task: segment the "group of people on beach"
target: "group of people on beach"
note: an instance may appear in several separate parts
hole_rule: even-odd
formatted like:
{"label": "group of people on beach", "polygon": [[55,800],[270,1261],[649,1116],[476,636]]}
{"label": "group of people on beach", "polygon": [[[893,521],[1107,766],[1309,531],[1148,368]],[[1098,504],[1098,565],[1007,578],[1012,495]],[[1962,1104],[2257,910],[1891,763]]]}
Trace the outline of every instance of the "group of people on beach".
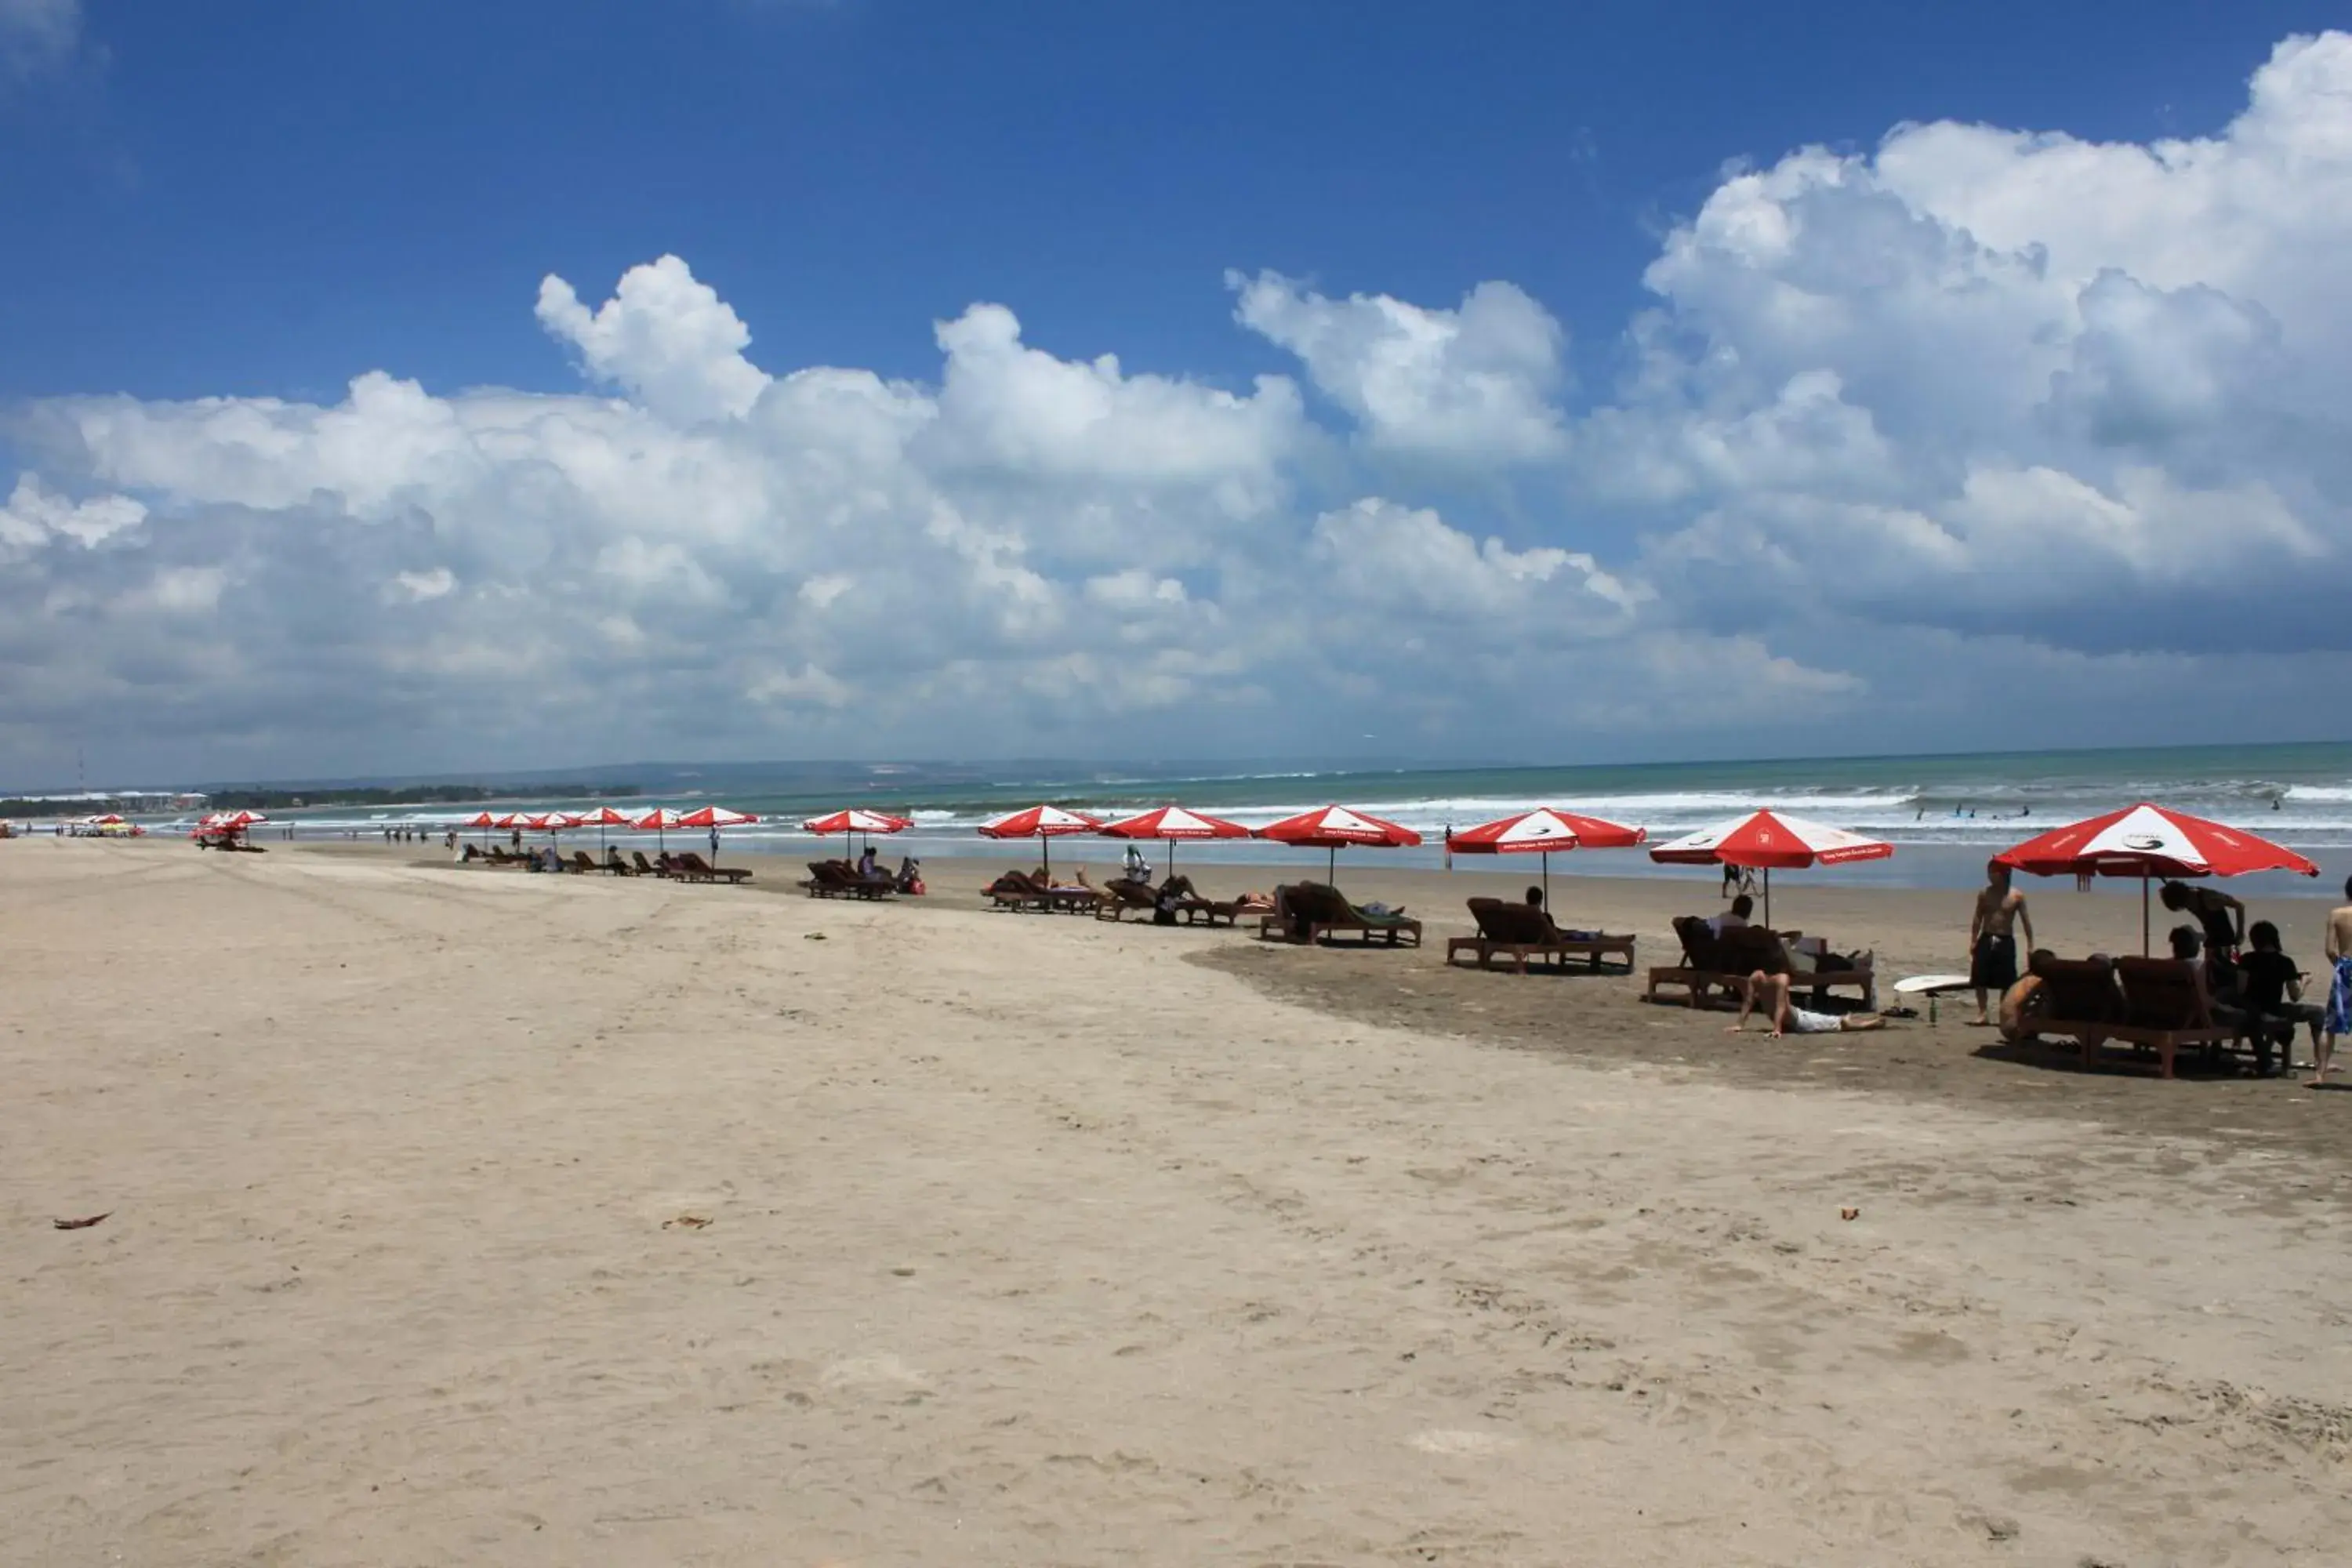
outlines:
{"label": "group of people on beach", "polygon": [[[2284,952],[2277,926],[2267,920],[2248,923],[2243,901],[2221,890],[2167,879],[2157,895],[2166,910],[2190,917],[2167,933],[2171,959],[2189,967],[2205,1006],[2217,1026],[2243,1026],[2251,1032],[2265,1068],[2273,1037],[2290,1066],[2294,1029],[2306,1028],[2314,1049],[2313,1084],[2326,1079],[2337,1039],[2352,1032],[2352,878],[2347,878],[2344,904],[2329,913],[2323,948],[2327,969],[2323,1003],[2306,999],[2309,974]],[[1977,895],[1969,931],[1969,981],[1977,1006],[1976,1026],[1991,1025],[1990,998],[2009,999],[2020,985],[2019,933],[2032,952],[2034,934],[2025,896],[2011,885],[2011,868],[1996,859],[1988,863],[1986,886]]]}

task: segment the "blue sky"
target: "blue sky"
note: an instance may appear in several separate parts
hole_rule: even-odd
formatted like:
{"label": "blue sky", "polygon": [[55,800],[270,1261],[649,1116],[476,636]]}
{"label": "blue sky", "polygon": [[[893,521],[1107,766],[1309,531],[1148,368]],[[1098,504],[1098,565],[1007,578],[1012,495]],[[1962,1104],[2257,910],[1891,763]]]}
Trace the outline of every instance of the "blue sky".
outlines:
{"label": "blue sky", "polygon": [[[1184,714],[1205,754],[1405,750],[1561,760],[1897,744],[2336,736],[2324,711],[2232,696],[2342,659],[2321,595],[2278,613],[2251,589],[2217,605],[2189,563],[2250,549],[2309,584],[2345,574],[2344,379],[2322,364],[2352,319],[2347,287],[2306,260],[2342,237],[2347,61],[2324,5],[973,5],[882,0],[216,7],[0,0],[0,470],[1,517],[0,774],[40,773],[79,743],[149,771],[513,766],[644,753],[762,756],[1128,751]],[[1512,714],[1528,667],[1579,669],[1578,690]],[[495,738],[446,715],[475,699],[540,710]],[[2088,719],[2013,714],[2008,692],[2078,690]],[[369,372],[422,401],[353,393]]]}

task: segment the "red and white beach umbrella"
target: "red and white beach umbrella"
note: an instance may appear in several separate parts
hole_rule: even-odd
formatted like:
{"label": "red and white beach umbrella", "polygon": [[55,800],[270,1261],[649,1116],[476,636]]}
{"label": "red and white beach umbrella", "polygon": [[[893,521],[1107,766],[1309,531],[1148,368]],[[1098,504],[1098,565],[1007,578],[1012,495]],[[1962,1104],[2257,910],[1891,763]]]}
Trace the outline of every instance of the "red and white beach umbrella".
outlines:
{"label": "red and white beach umbrella", "polygon": [[1050,842],[1053,837],[1098,831],[1102,824],[1096,817],[1043,804],[1005,815],[982,826],[977,830],[982,836],[995,839],[1039,838],[1047,872],[1050,876]]}
{"label": "red and white beach umbrella", "polygon": [[683,826],[683,818],[676,810],[666,807],[657,807],[635,820],[631,825],[636,831],[655,831],[657,835],[657,846],[666,852],[666,831]]}
{"label": "red and white beach umbrella", "polygon": [[711,830],[711,850],[715,861],[719,847],[718,830],[725,827],[755,824],[761,819],[755,814],[742,812],[717,805],[703,806],[678,818],[677,826]]}
{"label": "red and white beach umbrella", "polygon": [[1174,846],[1177,842],[1249,837],[1252,831],[1244,826],[1171,805],[1105,826],[1100,831],[1107,837],[1133,840],[1156,839],[1170,843],[1169,869],[1172,876],[1174,868]]}
{"label": "red and white beach umbrella", "polygon": [[913,827],[913,819],[865,808],[846,808],[828,815],[804,819],[801,825],[803,830],[818,837],[828,837],[835,834],[863,836],[893,835]]}
{"label": "red and white beach umbrella", "polygon": [[1602,819],[1547,807],[1489,822],[1450,836],[1446,843],[1453,851],[1482,854],[1538,853],[1543,857],[1544,901],[1549,908],[1549,853],[1585,848],[1633,847],[1646,841],[1646,829],[1621,825]]}
{"label": "red and white beach umbrella", "polygon": [[847,808],[824,816],[803,819],[802,830],[822,837],[837,834],[851,836],[895,835],[914,826],[912,819],[866,808]]}
{"label": "red and white beach umbrella", "polygon": [[1894,854],[1894,845],[1847,830],[1765,809],[1724,825],[1677,838],[1650,850],[1653,860],[1669,864],[1717,864],[1764,870],[1765,924],[1770,923],[1770,871],[1774,868],[1805,868],[1888,858]]}
{"label": "red and white beach umbrella", "polygon": [[1329,851],[1326,879],[1335,878],[1337,848],[1347,847],[1403,847],[1421,845],[1422,837],[1412,829],[1337,805],[1297,815],[1255,830],[1255,837],[1297,847],[1325,847]]}
{"label": "red and white beach umbrella", "polygon": [[628,826],[632,821],[629,817],[608,805],[600,805],[593,811],[573,816],[575,826],[596,826],[599,829],[600,853],[605,848],[607,830],[612,826]]}
{"label": "red and white beach umbrella", "polygon": [[496,825],[496,819],[490,812],[484,810],[458,824],[458,827],[482,830],[485,846],[488,842],[488,830]]}
{"label": "red and white beach umbrella", "polygon": [[2315,877],[2319,868],[2303,855],[2249,832],[2143,802],[2042,834],[1992,858],[1998,862],[2042,876],[2067,874],[2139,878],[2143,883],[2143,952],[2150,948],[2149,882],[2152,878],[2226,877],[2278,869]]}

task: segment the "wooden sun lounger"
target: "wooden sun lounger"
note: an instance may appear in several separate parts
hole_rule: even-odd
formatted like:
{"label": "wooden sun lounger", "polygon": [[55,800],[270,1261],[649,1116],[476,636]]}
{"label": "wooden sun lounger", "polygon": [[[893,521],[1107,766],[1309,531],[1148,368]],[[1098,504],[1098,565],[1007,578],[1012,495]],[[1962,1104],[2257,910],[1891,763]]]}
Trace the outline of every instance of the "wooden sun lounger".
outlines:
{"label": "wooden sun lounger", "polygon": [[1363,946],[1370,946],[1378,936],[1392,948],[1408,936],[1415,948],[1423,943],[1423,921],[1402,915],[1370,916],[1351,904],[1333,887],[1304,881],[1289,888],[1282,900],[1288,907],[1263,916],[1258,930],[1259,940],[1277,940],[1311,945],[1348,933],[1360,933]]}
{"label": "wooden sun lounger", "polygon": [[1185,900],[1178,906],[1177,914],[1186,924],[1203,923],[1213,926],[1222,923],[1229,927],[1236,926],[1240,918],[1247,913],[1263,917],[1267,912],[1262,905],[1245,906],[1238,900],[1213,900],[1195,897]]}
{"label": "wooden sun lounger", "polygon": [[1111,879],[1104,884],[1102,900],[1094,911],[1097,919],[1119,921],[1127,913],[1137,912],[1149,916],[1156,913],[1158,905],[1156,894],[1149,886],[1127,878]]}
{"label": "wooden sun lounger", "polygon": [[644,876],[667,877],[670,872],[650,861],[639,851],[634,849],[631,853],[635,874]]}
{"label": "wooden sun lounger", "polygon": [[1015,870],[1003,873],[983,891],[995,907],[1045,911],[1091,914],[1097,912],[1106,894],[1093,888],[1061,886],[1041,883],[1031,874]]}
{"label": "wooden sun lounger", "polygon": [[1486,969],[1497,954],[1510,957],[1516,973],[1526,974],[1531,958],[1553,969],[1564,968],[1568,958],[1583,957],[1592,970],[1599,970],[1606,955],[1621,957],[1629,974],[1634,966],[1635,938],[1632,935],[1570,936],[1560,931],[1547,911],[1536,906],[1484,897],[1468,899],[1467,905],[1479,928],[1477,935],[1452,938],[1447,941],[1445,961],[1451,966],[1461,953],[1474,954],[1478,967]]}
{"label": "wooden sun lounger", "polygon": [[870,900],[878,900],[894,896],[896,889],[895,879],[886,878],[868,879],[858,877],[853,868],[840,861],[806,862],[812,875],[801,884],[811,897],[851,897]]}
{"label": "wooden sun lounger", "polygon": [[[1683,963],[1650,969],[1644,998],[1655,1001],[1662,986],[1677,985],[1688,988],[1687,1005],[1700,1007],[1710,991],[1719,988],[1737,994],[1753,973],[1789,971],[1782,945],[1798,932],[1776,932],[1759,927],[1733,928],[1717,935],[1698,917],[1679,917],[1672,923],[1683,947]],[[1860,991],[1866,1006],[1874,997],[1874,971],[1869,967],[1791,971],[1793,989],[1808,992],[1818,1008],[1832,989],[1851,987]]]}
{"label": "wooden sun lounger", "polygon": [[730,867],[723,868],[712,867],[695,853],[688,850],[672,858],[678,869],[675,874],[682,880],[703,882],[727,881],[730,885],[739,885],[752,879],[752,872],[747,868]]}
{"label": "wooden sun lounger", "polygon": [[2034,1034],[2069,1036],[2077,1041],[2084,1068],[2099,1065],[2105,1046],[2120,1043],[2156,1053],[2158,1078],[2173,1079],[2177,1055],[2182,1047],[2253,1046],[2251,1026],[2240,1019],[2218,1017],[2189,962],[2137,957],[2068,961],[2036,952],[2029,971],[2039,982],[2040,1010],[2032,1022]]}

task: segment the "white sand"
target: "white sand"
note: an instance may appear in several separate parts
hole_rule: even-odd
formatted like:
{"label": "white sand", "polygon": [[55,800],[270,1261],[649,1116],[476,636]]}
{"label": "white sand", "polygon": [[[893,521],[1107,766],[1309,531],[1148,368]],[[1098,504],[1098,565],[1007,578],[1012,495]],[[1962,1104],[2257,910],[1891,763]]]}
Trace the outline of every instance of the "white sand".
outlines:
{"label": "white sand", "polygon": [[[1286,1007],[1172,954],[1235,938],[934,909],[859,908],[626,881],[448,871],[335,855],[200,856],[181,845],[0,843],[7,1100],[0,1215],[14,1241],[0,1327],[0,1562],[14,1563],[2316,1563],[2346,1560],[2352,1263],[2330,1169],[2196,1142],[1831,1092],[1738,1088],[1649,1066],[1610,1071]],[[1678,1054],[1711,1049],[1721,1018],[1643,1009]]]}

